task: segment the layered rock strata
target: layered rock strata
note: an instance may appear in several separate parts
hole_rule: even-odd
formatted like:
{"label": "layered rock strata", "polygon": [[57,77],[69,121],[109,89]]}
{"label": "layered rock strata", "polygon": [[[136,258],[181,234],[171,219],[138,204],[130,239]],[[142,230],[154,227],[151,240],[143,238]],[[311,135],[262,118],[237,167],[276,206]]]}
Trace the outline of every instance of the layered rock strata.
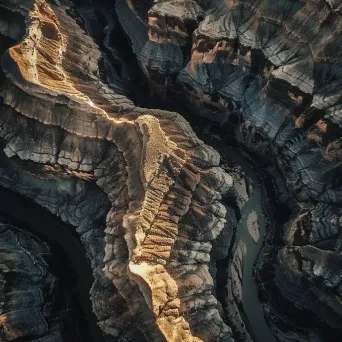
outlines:
{"label": "layered rock strata", "polygon": [[[198,139],[187,122],[176,113],[135,107],[125,96],[116,93],[101,81],[99,73],[100,54],[97,46],[67,13],[68,5],[54,5],[43,0],[11,1],[0,1],[0,8],[25,18],[26,30],[20,40],[7,29],[1,30],[1,34],[19,42],[4,53],[1,63],[5,77],[2,85],[1,124],[0,134],[5,144],[3,184],[23,193],[46,207],[63,220],[73,224],[81,234],[93,267],[95,280],[92,291],[93,306],[104,332],[122,340],[143,339],[140,330],[148,341],[231,341],[231,330],[223,321],[215,294],[214,282],[209,268],[213,240],[224,246],[225,236],[221,232],[233,229],[230,225],[235,220],[227,220],[227,208],[219,201],[232,185],[232,178],[219,167],[219,154]],[[102,195],[106,194],[110,202],[103,245],[100,227],[96,227],[96,217],[103,215],[103,207],[96,203],[91,207],[92,192],[105,206],[109,205]],[[5,172],[9,164],[18,173],[15,179]],[[65,205],[61,204],[64,195],[67,199]],[[94,213],[84,212],[93,209]]]}
{"label": "layered rock strata", "polygon": [[[219,201],[233,186],[232,179],[219,168],[219,155],[196,138],[187,122],[175,113],[137,108],[127,97],[128,71],[113,67],[119,51],[110,45],[113,29],[112,14],[99,4],[81,7],[80,13],[88,33],[105,42],[100,48],[85,34],[73,18],[71,3],[61,2],[0,0],[0,51],[2,55],[0,132],[5,152],[1,155],[0,184],[27,196],[76,228],[86,249],[93,270],[94,282],[91,293],[93,308],[107,340],[230,341],[230,325],[237,340],[251,339],[240,315],[241,287],[244,247],[232,233],[236,224],[233,210]],[[221,125],[221,135],[231,134],[266,163],[275,166],[287,183],[281,184],[279,173],[273,177],[280,201],[286,204],[294,196],[293,214],[287,224],[270,226],[270,235],[261,257],[259,280],[268,301],[263,304],[279,340],[327,341],[316,326],[339,330],[341,324],[340,235],[340,177],[339,66],[340,7],[332,1],[205,1],[132,1],[117,0],[115,10],[141,66],[152,87],[170,98],[174,94],[198,114]],[[216,299],[215,260],[227,258],[228,249],[231,254],[228,265],[228,292],[223,309]],[[308,317],[314,324],[304,326],[291,320],[291,313]],[[96,31],[98,23],[92,23],[95,12],[105,18],[101,34]],[[275,303],[279,293],[283,301]]]}
{"label": "layered rock strata", "polygon": [[[341,82],[341,8],[336,1],[247,1],[159,1],[146,10],[147,18],[135,1],[120,0],[116,6],[124,29],[132,43],[142,68],[156,90],[161,88],[171,96],[175,94],[186,101],[191,110],[222,126],[221,132],[235,133],[237,139],[265,162],[273,162],[286,180],[286,184],[294,196],[300,209],[283,228],[282,248],[273,249],[274,282],[278,291],[297,308],[313,313],[317,320],[333,328],[341,327],[341,278],[340,274],[341,240],[340,218],[341,194],[340,170],[341,108],[340,88]],[[183,34],[188,11],[197,25],[191,34]],[[185,38],[192,48],[179,52]],[[173,11],[159,10],[173,7]],[[139,39],[135,29],[139,25]],[[184,40],[177,39],[182,32]]]}
{"label": "layered rock strata", "polygon": [[55,303],[55,296],[58,289],[58,280],[54,275],[50,273],[48,262],[50,253],[49,247],[36,237],[11,225],[1,218],[0,227],[0,326],[0,335],[1,341],[9,341],[19,339],[30,339],[30,341],[42,341],[39,336],[44,336],[44,341],[62,341],[63,332],[60,323],[59,312],[54,309]]}

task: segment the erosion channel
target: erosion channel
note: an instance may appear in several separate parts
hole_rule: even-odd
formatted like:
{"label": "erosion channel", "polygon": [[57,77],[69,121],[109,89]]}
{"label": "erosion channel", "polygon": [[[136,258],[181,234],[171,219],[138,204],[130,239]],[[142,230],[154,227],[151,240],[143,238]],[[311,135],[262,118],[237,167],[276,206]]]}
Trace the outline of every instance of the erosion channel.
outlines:
{"label": "erosion channel", "polygon": [[[237,190],[238,205],[240,209],[240,218],[237,224],[236,244],[240,244],[241,248],[242,266],[242,278],[229,280],[234,283],[241,280],[242,284],[242,296],[241,305],[243,309],[242,315],[244,318],[244,323],[249,326],[249,331],[254,341],[265,341],[274,342],[276,341],[265,320],[263,308],[258,298],[259,292],[259,287],[253,275],[253,267],[263,245],[267,227],[267,215],[268,215],[265,196],[265,189],[261,189],[264,185],[251,165],[231,148],[221,142],[216,140],[211,145],[222,154],[224,163],[223,167],[235,175],[235,187]],[[205,142],[209,145],[209,139]]]}
{"label": "erosion channel", "polygon": [[[9,216],[9,222],[0,222],[0,341],[58,342],[62,341],[151,342],[340,342],[342,321],[342,156],[340,43],[342,22],[341,10],[333,0],[284,1],[130,0],[0,0],[0,185],[21,198],[0,189],[0,213]],[[38,205],[46,209],[50,216],[39,212]],[[32,205],[21,203],[24,196]]]}

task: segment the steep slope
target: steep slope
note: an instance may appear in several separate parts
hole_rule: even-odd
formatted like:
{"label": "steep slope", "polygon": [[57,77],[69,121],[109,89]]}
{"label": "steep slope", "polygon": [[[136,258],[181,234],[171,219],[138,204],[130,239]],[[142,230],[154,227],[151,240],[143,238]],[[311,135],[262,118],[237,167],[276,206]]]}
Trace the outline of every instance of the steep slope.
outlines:
{"label": "steep slope", "polygon": [[[145,7],[136,1],[119,0],[115,6],[123,27],[132,44],[142,69],[156,92],[163,93],[165,97],[180,100],[195,114],[220,125],[221,136],[233,136],[266,164],[273,163],[285,178],[287,187],[296,199],[299,208],[284,227],[281,242],[274,240],[269,243],[274,244],[265,249],[264,269],[273,269],[272,283],[276,285],[279,292],[295,306],[306,313],[310,311],[332,328],[341,327],[342,307],[340,266],[341,256],[341,166],[340,151],[341,129],[341,74],[341,5],[332,1],[250,1],[246,0],[222,1],[158,1],[153,3],[145,2]],[[268,291],[275,291],[268,278],[264,277],[262,287]]]}
{"label": "steep slope", "polygon": [[[122,95],[118,95],[100,81],[98,67],[100,54],[93,40],[86,36],[62,6],[54,6],[42,0],[20,2],[2,0],[0,7],[26,16],[26,33],[18,43],[5,52],[2,58],[2,67],[6,77],[2,89],[1,136],[6,144],[4,150],[7,157],[20,163],[20,167],[39,176],[43,193],[47,183],[43,178],[78,178],[95,183],[108,197],[111,205],[106,222],[103,266],[104,274],[95,273],[97,264],[93,258],[95,284],[104,283],[97,278],[105,276],[117,288],[108,294],[112,306],[121,308],[101,322],[101,327],[106,333],[118,336],[125,330],[130,334],[126,325],[131,319],[143,333],[148,341],[188,341],[231,340],[230,328],[223,322],[214,293],[214,285],[208,266],[212,241],[218,237],[223,228],[227,229],[226,208],[220,202],[221,196],[227,192],[232,184],[231,178],[218,167],[220,156],[196,137],[188,123],[176,113],[138,108]],[[33,199],[42,204],[66,221],[71,219],[62,211],[43,201],[38,196]],[[28,179],[24,177],[10,186],[18,191]],[[99,305],[101,290],[92,296],[94,308]],[[61,189],[52,187],[51,191],[57,191],[57,198]],[[96,258],[96,252],[88,257]],[[118,312],[124,316],[117,319]],[[95,310],[101,320],[99,310]]]}

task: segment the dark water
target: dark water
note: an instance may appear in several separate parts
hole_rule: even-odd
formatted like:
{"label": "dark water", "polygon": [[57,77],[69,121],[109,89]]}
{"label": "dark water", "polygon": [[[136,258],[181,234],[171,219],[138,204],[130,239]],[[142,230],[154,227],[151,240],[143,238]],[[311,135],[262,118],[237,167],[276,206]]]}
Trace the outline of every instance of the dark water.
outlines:
{"label": "dark water", "polygon": [[[263,205],[263,196],[261,188],[262,185],[255,173],[247,163],[243,159],[239,158],[239,164],[245,172],[248,177],[252,180],[254,190],[247,202],[241,210],[241,219],[238,223],[238,228],[241,240],[247,245],[247,253],[244,259],[243,282],[243,307],[252,330],[252,334],[255,341],[260,342],[277,342],[273,334],[269,328],[265,320],[263,308],[258,298],[258,293],[259,291],[257,282],[253,279],[253,266],[257,258],[259,252],[264,240],[264,234],[266,234],[266,223]],[[253,240],[248,230],[247,218],[254,211],[257,213],[260,237],[257,243]]]}
{"label": "dark water", "polygon": [[[194,127],[199,124],[200,118],[192,113],[190,109],[176,96],[172,96],[171,93],[163,97],[154,93],[149,85],[138,64],[129,42],[120,25],[117,25],[112,36],[110,44],[112,48],[117,49],[120,53],[117,57],[121,64],[121,72],[118,73],[129,92],[128,97],[133,101],[135,105],[145,108],[150,108],[174,111],[178,112],[189,121],[192,127],[203,141],[214,148],[221,154],[233,159],[237,165],[240,165],[247,175],[253,181],[254,191],[249,200],[241,211],[242,216],[238,224],[239,233],[240,237],[246,245],[248,250],[244,261],[243,284],[243,298],[245,315],[249,322],[248,326],[251,327],[253,339],[258,342],[276,342],[274,337],[265,320],[264,315],[263,308],[258,298],[258,284],[253,278],[253,266],[264,240],[264,235],[266,231],[266,225],[262,203],[262,196],[261,185],[257,176],[248,163],[226,144],[221,141],[216,140],[202,134]],[[247,222],[248,214],[254,210],[258,216],[260,238],[256,244],[248,232]],[[95,39],[103,53],[108,52],[103,45],[104,33],[98,35]],[[114,14],[113,21],[118,21]],[[204,131],[202,126],[199,131]],[[98,3],[104,3],[103,0]],[[204,120],[201,125],[205,124]],[[123,72],[127,71],[127,75]]]}
{"label": "dark water", "polygon": [[[237,228],[241,239],[247,247],[247,253],[244,259],[243,278],[242,290],[244,315],[248,321],[246,325],[251,329],[250,333],[254,341],[259,342],[275,342],[277,341],[266,322],[262,305],[258,298],[259,287],[256,281],[253,277],[253,267],[263,243],[266,232],[266,221],[263,201],[268,199],[263,198],[263,192],[261,188],[263,185],[252,166],[233,149],[223,142],[219,140],[210,138],[199,134],[199,136],[205,143],[214,148],[223,156],[229,160],[232,160],[235,164],[240,166],[250,180],[253,186],[253,191],[249,195],[249,199],[241,209],[241,218],[238,222]],[[257,243],[252,238],[248,230],[247,220],[249,215],[254,211],[256,212],[258,219],[260,237]]]}

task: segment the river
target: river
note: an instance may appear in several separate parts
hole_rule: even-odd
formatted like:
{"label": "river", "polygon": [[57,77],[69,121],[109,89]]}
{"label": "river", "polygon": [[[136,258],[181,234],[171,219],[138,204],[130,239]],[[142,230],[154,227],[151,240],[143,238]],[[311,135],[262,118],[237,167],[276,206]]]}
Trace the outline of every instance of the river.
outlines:
{"label": "river", "polygon": [[[241,209],[241,218],[238,222],[237,228],[239,233],[239,237],[243,241],[247,248],[247,253],[244,260],[242,292],[244,315],[248,322],[244,322],[249,328],[251,336],[255,342],[277,342],[265,319],[263,307],[258,298],[259,289],[257,281],[253,278],[253,267],[259,252],[262,247],[267,227],[267,221],[265,215],[265,210],[267,198],[264,198],[265,191],[263,191],[263,181],[258,177],[256,172],[247,160],[239,155],[236,150],[230,147],[221,140],[197,133],[204,142],[218,151],[222,157],[232,161],[237,165],[239,165],[251,182],[254,190],[249,193],[249,198],[245,204]],[[259,240],[255,242],[248,230],[248,216],[254,212],[256,213],[259,227]]]}

